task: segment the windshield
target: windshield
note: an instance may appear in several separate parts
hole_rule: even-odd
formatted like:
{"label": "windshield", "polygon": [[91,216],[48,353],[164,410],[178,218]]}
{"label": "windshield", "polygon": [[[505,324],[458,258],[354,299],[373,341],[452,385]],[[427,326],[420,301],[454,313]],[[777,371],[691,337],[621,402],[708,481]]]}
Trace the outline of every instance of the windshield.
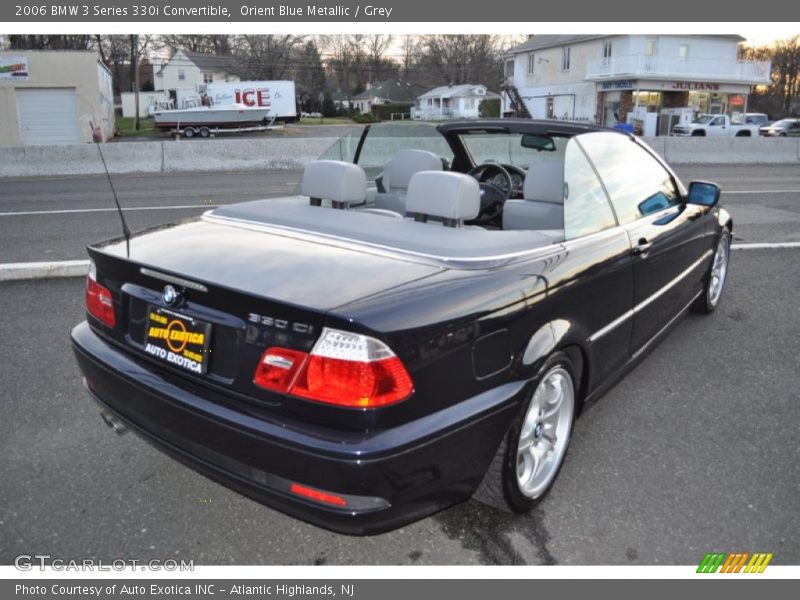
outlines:
{"label": "windshield", "polygon": [[794,120],[790,119],[784,119],[776,122],[772,125],[773,127],[778,128],[788,128],[792,126],[794,122]]}
{"label": "windshield", "polygon": [[706,124],[708,123],[714,118],[713,115],[699,115],[693,122],[697,124]]}
{"label": "windshield", "polygon": [[[502,133],[492,134],[480,133],[478,134],[462,134],[460,138],[470,154],[476,166],[488,162],[497,162],[503,164],[507,164],[526,169],[533,163],[539,161],[563,161],[565,149],[568,139],[554,136],[552,145],[549,150],[523,146],[523,134],[517,133]],[[533,145],[528,141],[527,146]]]}

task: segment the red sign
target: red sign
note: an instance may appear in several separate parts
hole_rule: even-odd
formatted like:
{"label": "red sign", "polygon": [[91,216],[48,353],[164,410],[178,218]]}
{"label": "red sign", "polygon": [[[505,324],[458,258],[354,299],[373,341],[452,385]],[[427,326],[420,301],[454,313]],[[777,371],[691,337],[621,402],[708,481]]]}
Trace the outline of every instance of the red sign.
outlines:
{"label": "red sign", "polygon": [[675,82],[671,88],[679,90],[702,91],[719,91],[721,85],[714,83],[690,82]]}
{"label": "red sign", "polygon": [[270,99],[271,97],[269,88],[265,88],[261,89],[253,89],[235,90],[235,99],[236,103],[243,104],[250,107],[255,106],[269,108],[271,105]]}

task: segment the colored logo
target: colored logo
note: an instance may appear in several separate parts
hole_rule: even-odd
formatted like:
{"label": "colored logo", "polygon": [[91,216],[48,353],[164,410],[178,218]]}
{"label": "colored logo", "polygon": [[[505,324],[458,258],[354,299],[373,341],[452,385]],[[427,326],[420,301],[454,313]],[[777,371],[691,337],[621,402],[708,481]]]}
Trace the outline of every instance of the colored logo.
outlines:
{"label": "colored logo", "polygon": [[164,302],[168,305],[174,305],[178,303],[180,299],[180,294],[172,285],[168,285],[163,289],[162,296]]}
{"label": "colored logo", "polygon": [[718,553],[706,553],[703,559],[697,569],[696,573],[763,573],[769,563],[773,557],[773,553]]}

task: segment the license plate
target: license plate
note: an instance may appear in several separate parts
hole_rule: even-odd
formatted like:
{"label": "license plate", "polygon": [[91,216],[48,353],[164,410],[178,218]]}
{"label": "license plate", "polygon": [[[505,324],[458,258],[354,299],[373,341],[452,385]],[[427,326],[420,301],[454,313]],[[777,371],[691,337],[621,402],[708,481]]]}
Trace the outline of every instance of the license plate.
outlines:
{"label": "license plate", "polygon": [[208,351],[211,333],[211,324],[168,310],[154,307],[150,307],[148,311],[148,319],[145,352],[178,368],[199,374],[205,373],[207,369]]}

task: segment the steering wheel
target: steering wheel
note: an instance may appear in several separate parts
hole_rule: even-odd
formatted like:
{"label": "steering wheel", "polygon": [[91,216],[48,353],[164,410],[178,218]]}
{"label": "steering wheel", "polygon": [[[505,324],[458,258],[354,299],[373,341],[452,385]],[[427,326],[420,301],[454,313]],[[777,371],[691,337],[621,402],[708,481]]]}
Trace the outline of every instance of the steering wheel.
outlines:
{"label": "steering wheel", "polygon": [[[469,223],[481,225],[491,224],[497,221],[502,213],[503,205],[511,196],[513,188],[513,182],[508,170],[499,163],[487,162],[468,170],[467,174],[476,178],[480,186],[481,192],[479,215]],[[504,180],[503,190],[499,185],[486,181],[499,174]]]}

